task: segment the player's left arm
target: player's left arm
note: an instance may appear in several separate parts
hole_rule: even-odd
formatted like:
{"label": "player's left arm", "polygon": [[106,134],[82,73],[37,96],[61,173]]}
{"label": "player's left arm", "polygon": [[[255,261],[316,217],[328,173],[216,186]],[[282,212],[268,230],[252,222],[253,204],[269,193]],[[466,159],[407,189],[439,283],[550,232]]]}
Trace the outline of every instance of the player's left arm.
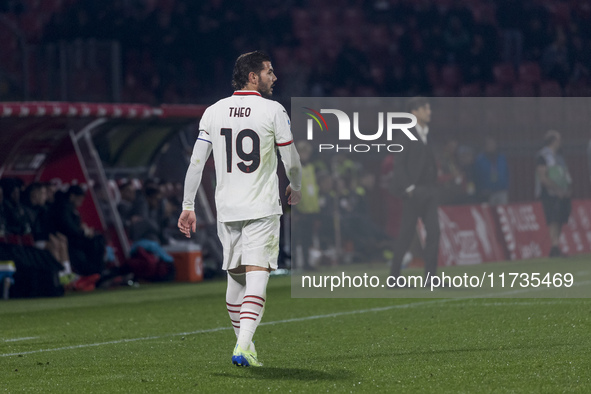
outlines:
{"label": "player's left arm", "polygon": [[301,199],[301,177],[302,169],[299,155],[293,143],[286,146],[279,146],[280,155],[285,168],[286,174],[290,182],[286,190],[286,196],[288,196],[288,205],[296,205]]}
{"label": "player's left arm", "polygon": [[296,205],[301,199],[301,187],[302,169],[299,155],[295,147],[291,130],[289,117],[285,109],[280,104],[276,104],[278,108],[275,114],[274,121],[275,141],[288,178],[290,183],[286,190],[289,205]]}

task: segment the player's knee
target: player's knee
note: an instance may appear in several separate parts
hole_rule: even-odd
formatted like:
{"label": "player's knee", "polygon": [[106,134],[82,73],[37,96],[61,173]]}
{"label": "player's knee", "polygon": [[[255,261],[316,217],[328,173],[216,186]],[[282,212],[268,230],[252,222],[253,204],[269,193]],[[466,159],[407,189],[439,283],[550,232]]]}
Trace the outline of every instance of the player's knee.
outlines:
{"label": "player's knee", "polygon": [[248,271],[245,269],[248,267],[244,266],[239,266],[236,268],[228,270],[229,273],[234,274],[243,274]]}

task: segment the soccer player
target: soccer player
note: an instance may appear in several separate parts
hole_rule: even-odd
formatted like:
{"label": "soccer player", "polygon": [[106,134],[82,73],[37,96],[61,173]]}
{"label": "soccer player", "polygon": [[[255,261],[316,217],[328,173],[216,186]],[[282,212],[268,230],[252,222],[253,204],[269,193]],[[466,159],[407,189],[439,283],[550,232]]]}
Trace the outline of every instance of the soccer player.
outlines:
{"label": "soccer player", "polygon": [[221,100],[206,109],[200,122],[199,133],[190,162],[185,181],[183,209],[178,221],[178,227],[188,238],[196,229],[196,219],[194,211],[194,199],[200,183],[205,162],[213,149],[217,184],[215,194],[218,224],[218,235],[223,246],[223,269],[228,271],[226,305],[237,339],[232,358],[233,365],[242,366],[261,366],[252,339],[263,314],[266,301],[266,288],[270,272],[276,268],[279,248],[280,217],[282,210],[278,187],[277,168],[277,153],[278,149],[290,182],[285,193],[291,206],[297,204],[301,198],[301,168],[300,159],[294,144],[288,115],[282,105],[264,97],[271,97],[276,77],[269,57],[260,51],[242,54],[236,61],[233,72],[233,85],[236,90],[232,96]]}
{"label": "soccer player", "polygon": [[560,247],[560,236],[562,231],[562,227],[567,223],[571,213],[572,179],[566,161],[559,151],[562,143],[560,132],[551,130],[546,133],[544,141],[544,147],[537,154],[537,163],[535,183],[535,196],[541,200],[549,230],[551,243],[550,257],[565,257]]}

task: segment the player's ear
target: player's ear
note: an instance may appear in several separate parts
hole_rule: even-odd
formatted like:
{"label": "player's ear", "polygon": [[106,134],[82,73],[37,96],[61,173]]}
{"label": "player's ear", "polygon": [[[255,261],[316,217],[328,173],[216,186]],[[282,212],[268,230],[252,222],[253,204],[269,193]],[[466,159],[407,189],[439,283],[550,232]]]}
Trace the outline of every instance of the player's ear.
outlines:
{"label": "player's ear", "polygon": [[257,83],[258,79],[258,74],[254,72],[250,72],[249,75],[249,82],[255,84]]}

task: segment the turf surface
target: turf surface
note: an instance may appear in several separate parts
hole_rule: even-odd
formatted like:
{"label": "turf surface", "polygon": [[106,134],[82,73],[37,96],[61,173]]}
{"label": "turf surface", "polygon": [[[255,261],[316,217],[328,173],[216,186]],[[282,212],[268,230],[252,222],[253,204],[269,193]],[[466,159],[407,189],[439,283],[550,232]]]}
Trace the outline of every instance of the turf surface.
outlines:
{"label": "turf surface", "polygon": [[113,392],[353,392],[530,392],[534,393],[591,392],[591,299],[291,299],[289,277],[273,277],[269,283],[266,312],[255,338],[260,359],[266,364],[263,368],[236,368],[230,361],[235,338],[224,305],[225,282],[218,281],[196,284],[145,285],[141,287],[72,295],[57,299],[15,300],[0,303],[0,392],[58,392],[62,393]]}

